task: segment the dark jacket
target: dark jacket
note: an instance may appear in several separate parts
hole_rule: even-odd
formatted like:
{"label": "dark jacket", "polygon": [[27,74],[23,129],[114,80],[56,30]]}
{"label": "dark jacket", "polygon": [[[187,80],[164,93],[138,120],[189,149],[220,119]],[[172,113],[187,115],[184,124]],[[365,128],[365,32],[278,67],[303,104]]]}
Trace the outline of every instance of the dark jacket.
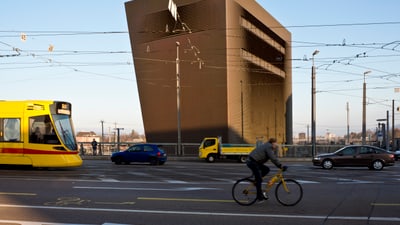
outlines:
{"label": "dark jacket", "polygon": [[281,163],[280,162],[277,158],[273,151],[273,147],[271,143],[269,142],[267,142],[257,147],[250,153],[249,158],[257,162],[258,163],[263,164],[267,162],[269,160],[278,167],[280,168],[281,167]]}

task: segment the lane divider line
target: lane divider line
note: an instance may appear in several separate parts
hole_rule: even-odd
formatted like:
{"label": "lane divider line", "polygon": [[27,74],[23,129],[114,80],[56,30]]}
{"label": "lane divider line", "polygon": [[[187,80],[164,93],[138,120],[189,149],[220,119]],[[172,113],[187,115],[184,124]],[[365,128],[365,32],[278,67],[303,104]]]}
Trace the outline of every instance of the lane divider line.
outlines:
{"label": "lane divider line", "polygon": [[34,193],[25,193],[9,192],[0,192],[0,195],[8,195],[23,196],[35,196],[38,194]]}
{"label": "lane divider line", "polygon": [[0,204],[0,208],[18,208],[41,209],[45,209],[60,210],[67,211],[67,210],[83,212],[87,211],[96,212],[105,212],[110,213],[114,212],[125,213],[137,213],[141,214],[145,213],[150,214],[177,215],[214,216],[244,217],[271,218],[301,219],[307,219],[330,220],[341,220],[364,221],[373,221],[396,222],[400,222],[400,217],[377,217],[361,216],[357,217],[349,216],[341,216],[307,215],[295,215],[273,214],[267,214],[263,213],[259,214],[251,213],[233,213],[213,212],[177,211],[155,210],[144,210],[126,209],[104,208],[95,208],[73,207],[61,207],[26,205],[22,205]]}
{"label": "lane divider line", "polygon": [[376,206],[400,206],[400,203],[371,203],[371,205]]}
{"label": "lane divider line", "polygon": [[231,203],[235,201],[233,200],[226,200],[208,199],[194,199],[176,198],[159,198],[143,197],[139,197],[136,199],[140,200],[144,200],[159,201],[176,201],[193,202],[214,202]]}

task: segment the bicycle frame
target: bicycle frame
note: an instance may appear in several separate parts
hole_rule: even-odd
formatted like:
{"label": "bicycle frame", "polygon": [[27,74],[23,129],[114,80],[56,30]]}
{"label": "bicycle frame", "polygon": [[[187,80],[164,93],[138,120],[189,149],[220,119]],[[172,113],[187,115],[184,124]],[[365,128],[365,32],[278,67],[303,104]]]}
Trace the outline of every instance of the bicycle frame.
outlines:
{"label": "bicycle frame", "polygon": [[273,176],[270,179],[266,184],[266,186],[265,191],[268,192],[270,191],[274,184],[279,182],[281,181],[285,191],[288,192],[290,192],[289,191],[283,176],[283,171],[282,169],[278,169],[280,170]]}
{"label": "bicycle frame", "polygon": [[[267,192],[268,193],[272,188],[274,184],[280,182],[278,181],[282,181],[283,186],[285,191],[288,192],[290,192],[289,191],[283,176],[283,171],[282,169],[278,169],[280,170],[274,175],[270,178],[270,180],[266,183],[265,192]],[[262,179],[264,182],[264,180],[266,176],[265,175]],[[250,186],[247,188],[246,189],[248,190]],[[256,184],[251,184],[254,185]]]}

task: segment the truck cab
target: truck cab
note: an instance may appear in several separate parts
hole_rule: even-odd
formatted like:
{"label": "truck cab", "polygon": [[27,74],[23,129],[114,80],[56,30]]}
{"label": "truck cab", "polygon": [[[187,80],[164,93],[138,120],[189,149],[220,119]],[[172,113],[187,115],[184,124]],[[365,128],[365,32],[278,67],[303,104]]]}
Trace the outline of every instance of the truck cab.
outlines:
{"label": "truck cab", "polygon": [[219,151],[218,151],[220,147],[218,146],[219,144],[218,138],[204,138],[200,145],[199,150],[199,158],[204,159],[209,162],[214,162],[217,157]]}

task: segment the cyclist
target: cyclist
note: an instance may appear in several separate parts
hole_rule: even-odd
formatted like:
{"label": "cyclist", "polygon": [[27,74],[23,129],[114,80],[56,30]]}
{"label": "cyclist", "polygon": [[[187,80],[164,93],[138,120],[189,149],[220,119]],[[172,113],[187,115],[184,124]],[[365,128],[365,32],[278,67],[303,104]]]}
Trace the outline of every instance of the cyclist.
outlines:
{"label": "cyclist", "polygon": [[261,145],[257,147],[250,153],[246,163],[253,173],[255,177],[257,193],[257,198],[259,203],[263,202],[264,198],[261,187],[262,177],[268,174],[270,170],[268,166],[264,165],[269,159],[277,167],[281,169],[284,168],[280,162],[275,155],[273,151],[278,149],[277,140],[274,138],[270,138],[268,142],[266,142]]}

